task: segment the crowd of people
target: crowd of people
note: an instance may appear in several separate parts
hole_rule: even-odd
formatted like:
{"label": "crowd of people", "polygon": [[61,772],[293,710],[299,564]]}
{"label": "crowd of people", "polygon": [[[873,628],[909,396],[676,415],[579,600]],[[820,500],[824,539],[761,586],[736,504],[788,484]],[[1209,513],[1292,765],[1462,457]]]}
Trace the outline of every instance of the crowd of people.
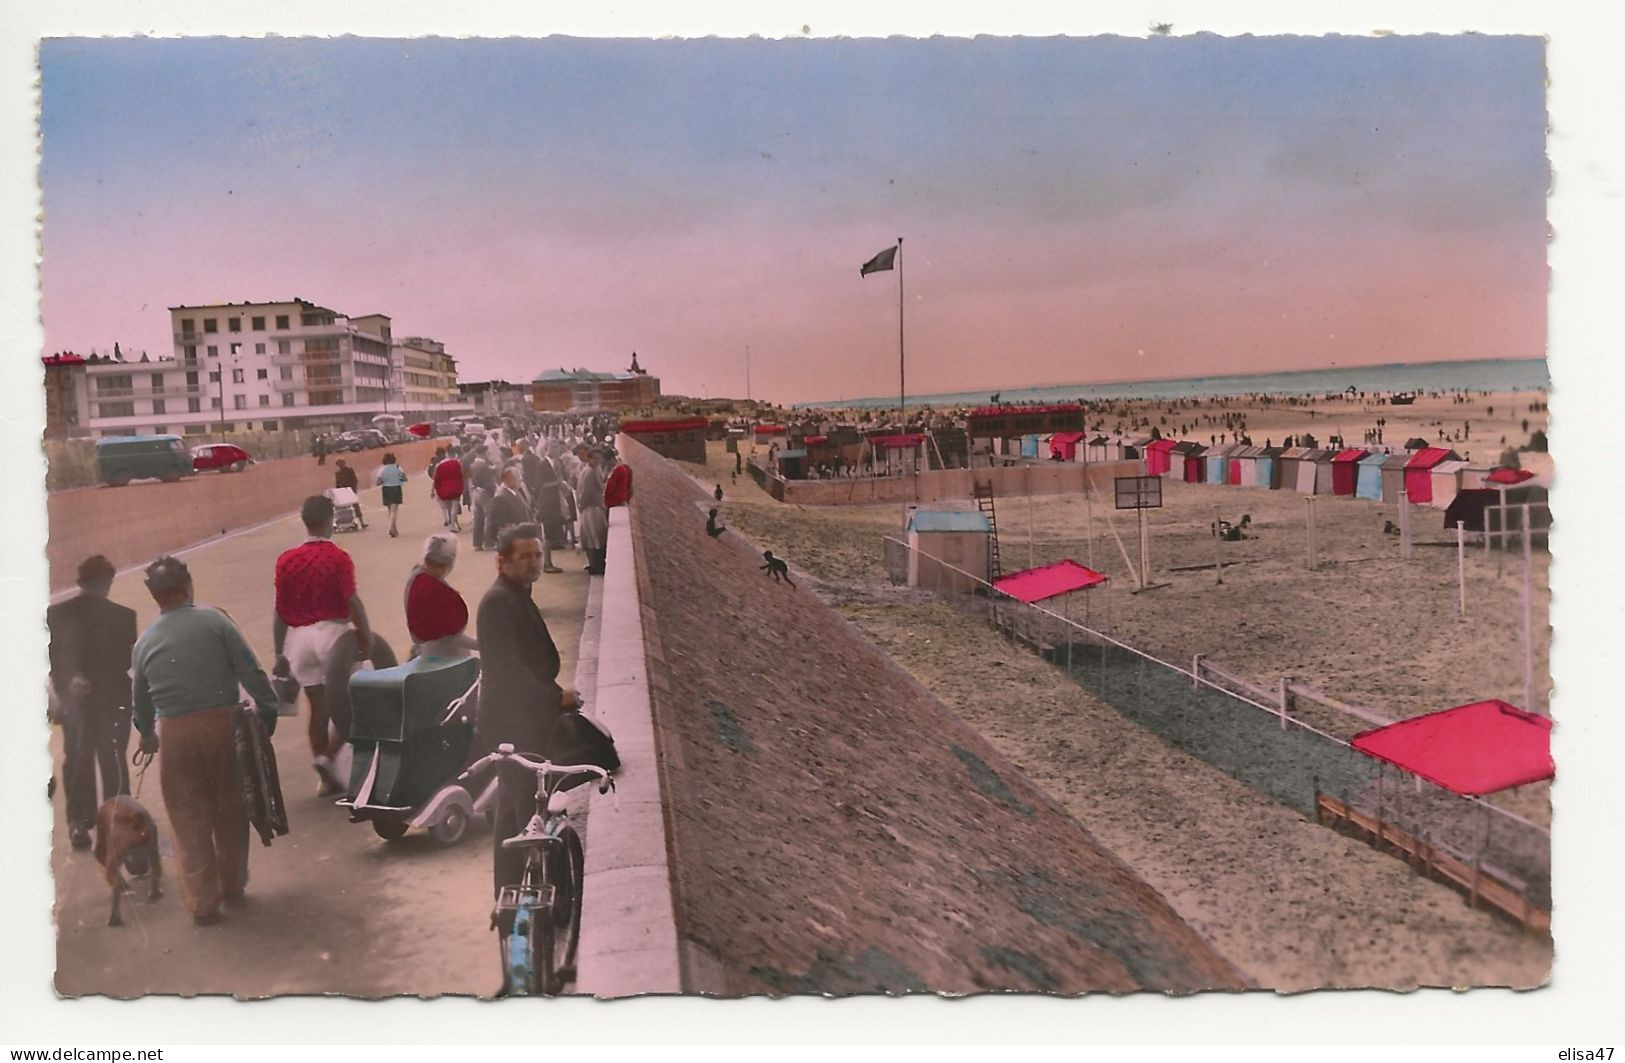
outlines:
{"label": "crowd of people", "polygon": [[[88,557],[78,569],[79,594],[49,609],[52,705],[65,734],[62,772],[72,849],[90,850],[99,799],[130,793],[128,747],[133,727],[142,754],[155,755],[186,909],[198,926],[219,922],[226,907],[242,902],[248,881],[248,821],[236,769],[233,714],[242,711],[242,690],[267,735],[303,692],[308,706],[308,741],[321,795],[344,792],[347,782],[337,763],[349,733],[348,677],[359,660],[387,666],[358,590],[355,562],[333,539],[336,506],[331,492],[306,498],[300,514],[305,536],[275,561],[272,668],[267,672],[226,611],[196,604],[192,574],[181,559],[161,556],[145,570],[145,584],[160,613],[139,633],[135,611],[109,600],[115,572],[105,556]],[[563,570],[552,563],[552,551],[573,545],[586,553],[588,574],[605,572],[609,508],[631,501],[631,472],[599,436],[545,437],[531,433],[511,440],[496,432],[437,451],[424,476],[445,525],[427,539],[401,597],[415,656],[480,656],[481,674],[471,759],[506,743],[545,756],[554,724],[581,699],[558,684],[559,655],[531,592],[538,577]],[[468,605],[448,580],[465,529],[476,551],[495,551],[496,580],[478,604],[472,635]],[[409,475],[392,454],[386,454],[373,482],[381,487],[394,537]],[[496,815],[495,886],[517,880],[520,870],[499,845],[523,821],[518,806],[505,802]],[[357,489],[356,471],[341,459],[335,466],[335,489]]]}

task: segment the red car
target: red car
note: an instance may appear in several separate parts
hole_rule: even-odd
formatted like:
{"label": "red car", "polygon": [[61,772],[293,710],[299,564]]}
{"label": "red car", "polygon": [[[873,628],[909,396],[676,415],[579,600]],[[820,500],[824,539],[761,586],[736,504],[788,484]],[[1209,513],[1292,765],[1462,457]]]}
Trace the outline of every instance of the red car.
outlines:
{"label": "red car", "polygon": [[211,444],[196,447],[192,449],[194,473],[215,470],[237,472],[243,471],[253,460],[248,453],[241,448],[230,444]]}

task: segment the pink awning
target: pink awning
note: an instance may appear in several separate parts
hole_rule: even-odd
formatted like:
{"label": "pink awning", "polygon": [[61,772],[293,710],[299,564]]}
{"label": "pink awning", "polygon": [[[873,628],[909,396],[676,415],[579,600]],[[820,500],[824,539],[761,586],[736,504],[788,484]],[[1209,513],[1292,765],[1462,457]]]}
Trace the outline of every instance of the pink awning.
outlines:
{"label": "pink awning", "polygon": [[1047,565],[1002,576],[994,581],[995,588],[1027,603],[1033,603],[1098,585],[1107,581],[1107,576],[1069,559]]}
{"label": "pink awning", "polygon": [[876,449],[912,449],[925,441],[926,436],[922,434],[897,434],[870,438],[869,443]]}
{"label": "pink awning", "polygon": [[1429,714],[1356,735],[1352,743],[1354,749],[1401,767],[1458,794],[1480,795],[1554,777],[1555,767],[1550,752],[1550,719],[1518,709],[1504,701],[1491,699]]}

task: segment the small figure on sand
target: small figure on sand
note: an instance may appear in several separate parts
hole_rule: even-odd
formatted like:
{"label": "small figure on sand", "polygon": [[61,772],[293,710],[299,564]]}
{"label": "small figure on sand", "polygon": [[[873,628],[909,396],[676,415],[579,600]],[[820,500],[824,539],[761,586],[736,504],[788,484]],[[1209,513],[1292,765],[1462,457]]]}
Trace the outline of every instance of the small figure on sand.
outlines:
{"label": "small figure on sand", "polygon": [[723,490],[720,484],[717,484],[714,491],[714,497],[716,501],[720,503],[723,500],[724,494]]}
{"label": "small figure on sand", "polygon": [[782,580],[794,589],[795,585],[789,576],[788,567],[785,561],[774,556],[772,550],[764,550],[765,565],[759,567],[776,582]]}
{"label": "small figure on sand", "polygon": [[1217,535],[1221,540],[1231,542],[1254,538],[1247,530],[1251,524],[1250,514],[1244,514],[1240,521],[1234,524],[1226,520],[1218,520],[1214,527]]}
{"label": "small figure on sand", "polygon": [[706,532],[711,538],[716,539],[727,530],[724,526],[717,524],[718,512],[718,508],[710,508],[708,518],[706,525]]}

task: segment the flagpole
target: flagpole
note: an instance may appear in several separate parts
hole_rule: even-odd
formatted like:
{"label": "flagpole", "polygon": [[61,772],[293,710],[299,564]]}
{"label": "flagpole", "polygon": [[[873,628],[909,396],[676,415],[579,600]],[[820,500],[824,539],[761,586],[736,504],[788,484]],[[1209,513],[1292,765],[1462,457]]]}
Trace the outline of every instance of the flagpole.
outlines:
{"label": "flagpole", "polygon": [[904,350],[904,296],[901,251],[903,237],[897,237],[897,270],[899,285],[899,336],[900,410],[901,430],[907,430],[906,407],[906,376]]}

